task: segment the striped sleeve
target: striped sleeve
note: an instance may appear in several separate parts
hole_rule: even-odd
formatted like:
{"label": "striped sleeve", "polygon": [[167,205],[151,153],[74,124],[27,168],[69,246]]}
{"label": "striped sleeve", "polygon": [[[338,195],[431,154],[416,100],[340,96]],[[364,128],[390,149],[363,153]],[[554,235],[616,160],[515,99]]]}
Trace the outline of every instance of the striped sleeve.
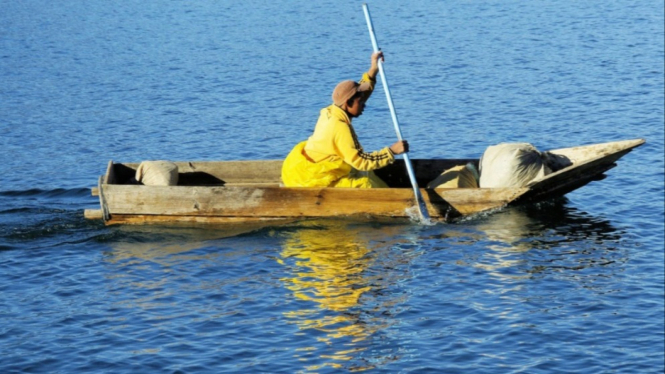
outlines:
{"label": "striped sleeve", "polygon": [[337,131],[338,137],[336,144],[345,162],[349,164],[356,169],[362,171],[369,171],[381,168],[394,162],[394,156],[388,147],[381,149],[383,150],[368,153],[364,151],[357,138],[355,131],[351,125],[346,125],[346,131]]}

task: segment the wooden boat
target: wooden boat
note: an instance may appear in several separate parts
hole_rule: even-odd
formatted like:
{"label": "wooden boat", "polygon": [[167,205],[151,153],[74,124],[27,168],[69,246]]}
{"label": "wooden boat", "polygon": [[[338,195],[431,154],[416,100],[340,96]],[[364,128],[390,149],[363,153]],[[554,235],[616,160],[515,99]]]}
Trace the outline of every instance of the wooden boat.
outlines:
{"label": "wooden boat", "polygon": [[[325,217],[356,216],[367,218],[414,218],[414,195],[402,159],[376,172],[391,188],[374,189],[322,188],[289,188],[280,186],[281,160],[262,161],[177,162],[179,173],[178,186],[148,186],[129,183],[139,164],[109,162],[105,175],[101,176],[93,194],[99,196],[101,210],[86,210],[85,217],[103,219],[106,224],[131,224],[157,222],[235,223]],[[471,162],[478,166],[478,159],[411,159],[418,184],[432,220],[449,221],[460,217],[503,207],[507,205],[544,200],[563,195],[594,181],[604,179],[606,171],[616,166],[616,161],[636,147],[645,143],[643,138],[551,150],[548,152],[569,158],[571,165],[532,182],[521,188],[422,188],[444,170]]]}

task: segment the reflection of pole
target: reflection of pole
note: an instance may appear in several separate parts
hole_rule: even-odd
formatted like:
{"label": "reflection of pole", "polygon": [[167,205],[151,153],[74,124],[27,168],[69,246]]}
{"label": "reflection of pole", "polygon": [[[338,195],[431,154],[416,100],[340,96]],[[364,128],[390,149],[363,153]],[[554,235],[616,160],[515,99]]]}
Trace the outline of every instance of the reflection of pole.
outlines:
{"label": "reflection of pole", "polygon": [[[416,201],[421,218],[427,220],[429,217],[426,206],[420,193],[410,159],[407,153],[403,153],[403,155],[409,178],[413,188]],[[379,71],[389,107],[397,137],[399,141],[403,140],[400,128],[390,92],[383,67],[383,63],[379,59],[378,64]],[[370,15],[368,5],[364,2],[363,7],[374,51],[374,52],[378,52],[379,50]]]}

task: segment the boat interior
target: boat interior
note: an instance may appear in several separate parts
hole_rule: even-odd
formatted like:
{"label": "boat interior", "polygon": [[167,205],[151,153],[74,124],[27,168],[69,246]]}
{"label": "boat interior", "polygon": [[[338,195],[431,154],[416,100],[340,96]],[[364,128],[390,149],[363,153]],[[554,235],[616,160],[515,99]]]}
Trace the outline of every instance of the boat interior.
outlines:
{"label": "boat interior", "polygon": [[[281,160],[268,160],[266,161],[212,161],[190,162],[174,162],[178,167],[178,186],[271,186],[278,187],[281,183]],[[411,161],[419,187],[424,187],[442,172],[455,166],[472,163],[478,168],[478,159],[417,159]],[[411,184],[403,160],[399,159],[392,164],[374,172],[392,188],[410,188]],[[105,177],[105,183],[112,184],[139,184],[134,179],[139,163],[115,163],[110,161]]]}
{"label": "boat interior", "polygon": [[[281,185],[282,160],[263,160],[259,161],[216,161],[174,162],[178,167],[178,186],[248,186],[277,187]],[[530,185],[535,186],[555,183],[556,180],[575,178],[589,180],[603,179],[602,173],[615,166],[615,161],[636,147],[644,144],[645,139],[634,139],[551,150],[546,152],[555,156],[560,166],[543,178],[533,181]],[[453,167],[472,163],[479,170],[479,159],[411,159],[418,187],[423,188],[443,172]],[[111,160],[101,182],[109,184],[138,184],[134,178],[139,163],[115,163]],[[397,159],[394,163],[374,172],[392,188],[410,188],[411,184],[403,159]]]}

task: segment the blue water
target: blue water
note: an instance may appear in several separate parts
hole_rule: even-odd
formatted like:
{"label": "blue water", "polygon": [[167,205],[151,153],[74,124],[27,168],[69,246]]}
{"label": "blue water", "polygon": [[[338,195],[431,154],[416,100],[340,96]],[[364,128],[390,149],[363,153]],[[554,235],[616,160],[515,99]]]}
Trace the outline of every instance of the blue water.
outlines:
{"label": "blue water", "polygon": [[[99,208],[90,191],[109,161],[280,159],[311,133],[320,108],[329,104],[332,87],[340,80],[357,78],[368,67],[371,47],[360,1],[230,1],[140,2],[22,0],[0,2],[0,373],[222,373],[227,372],[316,373],[353,371],[419,373],[660,373],[664,372],[664,58],[663,1],[538,1],[370,2],[377,38],[386,56],[385,71],[412,159],[479,157],[488,145],[510,141],[531,142],[541,150],[641,137],[648,142],[621,159],[605,180],[594,182],[560,200],[506,209],[453,223],[424,226],[414,222],[304,221],[271,226],[179,227],[157,226],[111,227],[83,219],[83,210]],[[365,149],[375,150],[396,141],[383,90],[379,87],[363,116],[354,122]]]}

